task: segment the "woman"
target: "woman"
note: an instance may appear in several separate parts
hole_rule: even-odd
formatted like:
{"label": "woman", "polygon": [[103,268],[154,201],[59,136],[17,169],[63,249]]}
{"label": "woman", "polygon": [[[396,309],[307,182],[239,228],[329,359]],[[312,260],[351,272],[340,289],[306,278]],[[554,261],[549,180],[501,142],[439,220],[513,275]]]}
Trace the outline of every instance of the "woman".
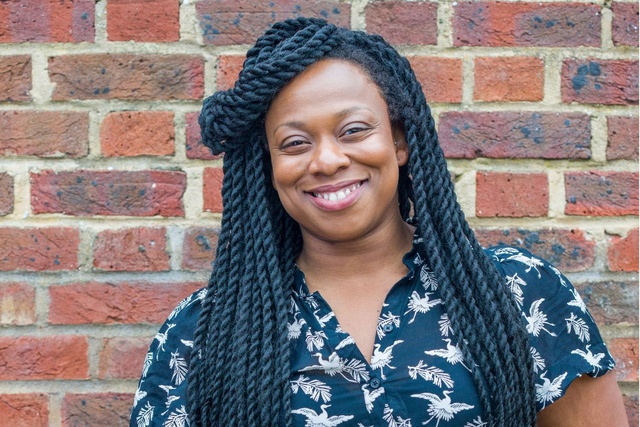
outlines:
{"label": "woman", "polygon": [[131,419],[133,426],[260,426],[293,425],[318,426],[495,426],[563,425],[627,425],[609,354],[591,318],[574,288],[554,267],[523,250],[505,247],[482,250],[458,206],[429,108],[408,62],[381,38],[336,27],[321,20],[300,18],[275,24],[249,51],[235,88],[207,98],[200,119],[204,142],[216,153],[224,152],[223,218],[215,267],[207,289],[188,297],[173,311],[157,336],[147,356]]}

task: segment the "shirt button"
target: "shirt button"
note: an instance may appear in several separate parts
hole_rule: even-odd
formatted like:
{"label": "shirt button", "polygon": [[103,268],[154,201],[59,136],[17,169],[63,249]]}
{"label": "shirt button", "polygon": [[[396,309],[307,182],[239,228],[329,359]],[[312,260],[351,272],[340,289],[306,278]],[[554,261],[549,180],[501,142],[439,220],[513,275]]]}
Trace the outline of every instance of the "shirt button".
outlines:
{"label": "shirt button", "polygon": [[381,383],[379,379],[377,378],[372,378],[369,384],[371,388],[376,389],[380,387]]}
{"label": "shirt button", "polygon": [[393,331],[394,327],[394,325],[390,323],[387,323],[383,325],[383,331],[387,333],[389,333]]}

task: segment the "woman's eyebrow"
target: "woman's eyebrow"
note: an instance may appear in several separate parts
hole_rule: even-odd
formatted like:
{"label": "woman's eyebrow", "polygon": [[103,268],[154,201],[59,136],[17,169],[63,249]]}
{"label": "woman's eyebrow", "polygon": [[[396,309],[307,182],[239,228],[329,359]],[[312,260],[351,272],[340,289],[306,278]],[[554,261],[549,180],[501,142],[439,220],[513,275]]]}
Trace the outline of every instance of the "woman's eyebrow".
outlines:
{"label": "woman's eyebrow", "polygon": [[[352,106],[354,107],[349,107],[339,111],[334,114],[335,118],[342,119],[347,116],[357,111],[364,110],[371,112],[373,112],[371,109],[365,106]],[[304,127],[305,123],[300,121],[294,121],[289,121],[278,125],[273,129],[272,134],[274,134],[281,127],[301,128]]]}

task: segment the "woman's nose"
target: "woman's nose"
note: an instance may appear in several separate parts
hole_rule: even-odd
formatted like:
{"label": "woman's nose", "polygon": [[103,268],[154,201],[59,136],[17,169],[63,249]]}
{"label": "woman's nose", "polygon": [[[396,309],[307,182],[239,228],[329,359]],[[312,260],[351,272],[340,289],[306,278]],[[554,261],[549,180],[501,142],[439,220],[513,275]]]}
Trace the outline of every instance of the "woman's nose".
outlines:
{"label": "woman's nose", "polygon": [[312,174],[332,175],[342,168],[347,167],[351,162],[350,158],[345,152],[341,144],[336,140],[332,138],[329,138],[318,141],[314,149],[313,155],[309,167],[309,172]]}

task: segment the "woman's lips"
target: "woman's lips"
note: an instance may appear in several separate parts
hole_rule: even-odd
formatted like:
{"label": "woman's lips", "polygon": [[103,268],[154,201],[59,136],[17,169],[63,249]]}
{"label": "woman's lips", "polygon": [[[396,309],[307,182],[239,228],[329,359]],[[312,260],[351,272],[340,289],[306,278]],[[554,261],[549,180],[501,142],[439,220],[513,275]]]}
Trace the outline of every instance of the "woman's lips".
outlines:
{"label": "woman's lips", "polygon": [[352,205],[358,198],[366,181],[354,181],[356,182],[344,183],[347,185],[325,186],[316,188],[307,193],[310,197],[313,203],[321,209],[330,211],[341,210]]}

